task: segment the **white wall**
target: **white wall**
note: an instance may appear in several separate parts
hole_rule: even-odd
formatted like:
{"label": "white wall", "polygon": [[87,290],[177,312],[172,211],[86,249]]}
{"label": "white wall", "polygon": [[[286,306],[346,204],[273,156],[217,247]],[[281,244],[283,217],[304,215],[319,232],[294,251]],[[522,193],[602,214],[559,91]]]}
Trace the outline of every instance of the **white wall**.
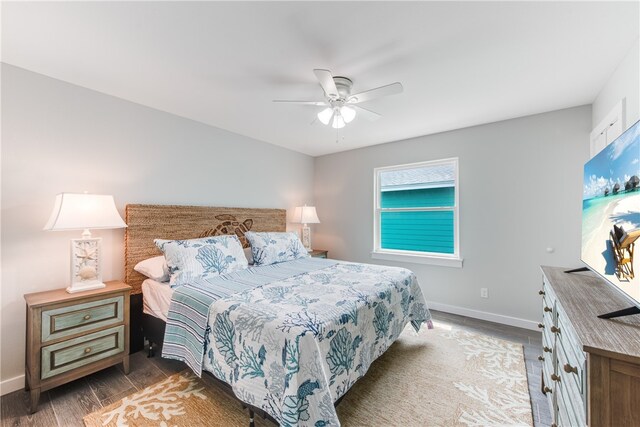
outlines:
{"label": "white wall", "polygon": [[[313,226],[314,247],[329,250],[330,257],[360,262],[375,262],[406,267],[416,273],[428,301],[455,307],[457,311],[509,323],[529,326],[540,317],[540,300],[537,294],[541,281],[540,264],[580,267],[582,167],[588,158],[591,111],[589,105],[401,141],[319,157],[315,160],[315,201],[321,223]],[[446,158],[459,157],[460,187],[460,242],[464,265],[462,269],[415,264],[376,261],[371,259],[373,223],[373,169],[377,167]],[[489,288],[489,299],[480,299],[480,287]],[[555,247],[555,253],[547,254],[546,247]]]}
{"label": "white wall", "polygon": [[610,111],[622,98],[626,98],[625,128],[628,128],[640,119],[640,40],[638,38],[625,57],[615,70],[596,98],[592,105],[592,127],[597,126],[607,115]]}
{"label": "white wall", "polygon": [[[21,386],[24,367],[25,308],[22,294],[67,286],[69,279],[69,238],[79,237],[79,232],[43,232],[42,228],[47,220],[57,193],[89,191],[95,193],[113,194],[122,215],[127,203],[187,204],[219,206],[286,208],[313,202],[313,158],[219,129],[3,64],[2,69],[2,231],[2,266],[0,336],[2,343],[0,370],[4,393]],[[124,278],[124,230],[93,232],[104,239],[105,259],[104,280]]]}

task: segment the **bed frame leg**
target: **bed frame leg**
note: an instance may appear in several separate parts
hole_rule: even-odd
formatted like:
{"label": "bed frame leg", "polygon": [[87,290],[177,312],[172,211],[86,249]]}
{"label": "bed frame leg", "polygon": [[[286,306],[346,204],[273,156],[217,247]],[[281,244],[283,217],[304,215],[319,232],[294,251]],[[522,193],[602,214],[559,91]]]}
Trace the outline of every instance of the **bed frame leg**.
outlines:
{"label": "bed frame leg", "polygon": [[152,341],[149,340],[148,357],[149,358],[154,357],[155,353],[153,349],[153,345]]}
{"label": "bed frame leg", "polygon": [[249,410],[249,427],[255,427],[254,420],[254,411],[250,409]]}

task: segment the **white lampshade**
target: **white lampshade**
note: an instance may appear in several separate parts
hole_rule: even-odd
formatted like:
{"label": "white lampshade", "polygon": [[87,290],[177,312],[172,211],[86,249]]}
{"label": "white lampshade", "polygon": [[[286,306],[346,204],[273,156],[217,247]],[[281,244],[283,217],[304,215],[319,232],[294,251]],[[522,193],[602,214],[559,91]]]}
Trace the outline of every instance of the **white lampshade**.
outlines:
{"label": "white lampshade", "polygon": [[329,107],[318,113],[317,117],[323,124],[328,125],[334,112],[332,108]]}
{"label": "white lampshade", "polygon": [[311,224],[320,223],[319,219],[316,212],[316,208],[312,206],[305,206],[300,207],[296,207],[294,214],[294,219],[292,222],[296,223],[307,224]]}
{"label": "white lampshade", "polygon": [[335,129],[339,129],[344,127],[345,125],[345,121],[343,117],[339,114],[335,114],[333,118],[332,127]]}
{"label": "white lampshade", "polygon": [[124,228],[128,226],[121,218],[116,208],[113,196],[109,195],[83,194],[71,193],[61,193],[56,196],[54,208],[48,221],[43,229],[56,231],[65,230],[102,229]]}
{"label": "white lampshade", "polygon": [[355,118],[356,114],[356,110],[353,108],[346,106],[344,106],[340,108],[340,113],[345,123],[349,123]]}

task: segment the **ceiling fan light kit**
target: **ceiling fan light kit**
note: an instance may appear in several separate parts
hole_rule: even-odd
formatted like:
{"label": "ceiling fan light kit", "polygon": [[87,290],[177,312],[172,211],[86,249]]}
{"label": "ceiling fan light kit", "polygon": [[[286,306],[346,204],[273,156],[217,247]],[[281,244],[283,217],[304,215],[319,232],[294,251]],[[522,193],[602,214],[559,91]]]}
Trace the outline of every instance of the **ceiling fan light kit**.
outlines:
{"label": "ceiling fan light kit", "polygon": [[319,69],[315,69],[314,72],[324,92],[325,97],[325,101],[292,101],[276,100],[273,102],[284,103],[289,103],[301,105],[326,107],[317,114],[318,120],[325,125],[330,125],[335,129],[343,128],[347,124],[354,120],[358,112],[363,117],[371,121],[379,119],[381,115],[355,104],[369,101],[381,97],[401,93],[403,90],[401,83],[397,82],[366,91],[351,95],[351,91],[353,84],[352,80],[348,78],[339,76],[333,76],[329,70]]}
{"label": "ceiling fan light kit", "polygon": [[328,125],[331,120],[332,116],[333,118],[334,111],[332,108],[328,107],[327,108],[318,113],[317,117],[324,125]]}
{"label": "ceiling fan light kit", "polygon": [[350,107],[344,106],[342,107],[328,107],[320,112],[318,113],[317,117],[323,124],[327,125],[331,122],[332,127],[337,129],[345,126],[345,124],[350,123],[354,119],[356,115],[356,110]]}
{"label": "ceiling fan light kit", "polygon": [[352,108],[347,106],[343,106],[340,110],[340,114],[344,119],[345,123],[349,123],[354,119],[356,115],[356,111]]}
{"label": "ceiling fan light kit", "polygon": [[344,127],[345,126],[345,122],[343,118],[343,117],[338,114],[335,114],[334,117],[332,124],[332,127],[335,129],[340,129]]}

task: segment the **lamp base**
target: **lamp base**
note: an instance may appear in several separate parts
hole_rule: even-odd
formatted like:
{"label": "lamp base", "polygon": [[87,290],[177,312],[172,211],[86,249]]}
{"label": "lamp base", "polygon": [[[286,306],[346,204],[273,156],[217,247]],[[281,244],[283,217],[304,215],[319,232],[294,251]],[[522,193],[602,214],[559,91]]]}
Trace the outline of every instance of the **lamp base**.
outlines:
{"label": "lamp base", "polygon": [[302,241],[303,245],[308,252],[312,252],[311,245],[311,240],[310,229],[307,224],[304,224],[302,228]]}
{"label": "lamp base", "polygon": [[89,283],[85,284],[79,283],[75,283],[70,286],[66,288],[66,292],[69,293],[75,293],[82,292],[90,290],[99,289],[106,287],[106,285],[105,284],[100,282],[96,283],[95,282],[93,283]]}

